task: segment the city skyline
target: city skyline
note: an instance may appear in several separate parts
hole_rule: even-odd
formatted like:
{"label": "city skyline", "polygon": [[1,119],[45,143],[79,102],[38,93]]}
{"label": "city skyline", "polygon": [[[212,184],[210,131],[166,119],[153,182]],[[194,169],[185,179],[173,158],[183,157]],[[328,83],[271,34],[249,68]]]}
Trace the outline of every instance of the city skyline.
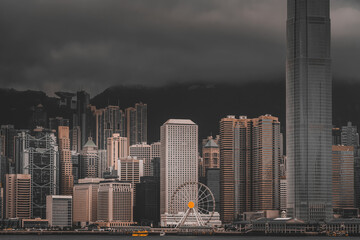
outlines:
{"label": "city skyline", "polygon": [[[51,26],[53,17],[69,16],[61,26],[71,23],[76,25],[54,31],[56,23],[39,42],[36,30],[29,41],[41,44],[42,51],[30,58],[32,65],[28,71],[27,57],[13,68],[18,52],[2,66],[3,58],[0,53],[0,82],[4,73],[14,78],[13,86],[25,79],[37,77],[31,84],[46,88],[46,92],[22,91],[0,89],[0,172],[0,231],[28,231],[32,228],[47,232],[107,232],[145,236],[150,234],[207,235],[226,234],[316,235],[339,236],[360,235],[360,142],[358,130],[360,123],[360,100],[356,104],[360,82],[347,91],[340,87],[352,82],[340,84],[333,80],[333,76],[357,76],[348,61],[357,59],[350,57],[338,65],[339,36],[350,36],[337,28],[345,22],[338,19],[339,11],[360,9],[360,4],[350,0],[345,4],[337,0],[287,0],[285,5],[279,0],[263,1],[203,0],[193,3],[189,0],[177,1],[152,0],[151,4],[145,0],[98,3],[92,0],[85,6],[72,2],[41,3],[30,0],[38,14],[35,21],[27,21],[30,27],[36,20],[49,18],[47,26],[38,21],[37,27]],[[30,12],[13,23],[15,34],[23,35],[23,21],[34,14]],[[27,6],[5,0],[0,4],[17,13]],[[94,90],[101,91],[115,76],[123,86],[110,87],[94,97]],[[83,30],[80,21],[89,18],[99,21]],[[42,77],[52,73],[55,62],[58,74],[45,84]],[[62,62],[73,63],[65,81],[61,79],[68,66]],[[99,79],[98,60],[107,77]],[[54,35],[65,32],[53,48]],[[122,6],[119,19],[112,14],[118,6]],[[49,54],[45,72],[41,60]],[[129,71],[132,84],[122,79]],[[88,86],[79,90],[71,89],[83,83]],[[122,28],[133,16],[137,20]],[[285,13],[285,18],[278,29],[278,21]],[[104,34],[93,37],[93,29]],[[236,26],[240,26],[238,34],[231,31]],[[346,22],[355,17],[348,12]],[[198,64],[199,55],[207,60]],[[178,32],[191,34],[179,38]],[[141,62],[137,54],[144,49]],[[67,39],[67,34],[82,29]],[[124,9],[135,15],[121,14]],[[147,77],[136,83],[145,72]],[[3,19],[12,19],[6,12]],[[284,48],[285,56],[276,46]],[[103,23],[115,23],[104,28]],[[142,28],[146,19],[148,29]],[[148,15],[142,16],[146,6]],[[48,15],[42,15],[46,6]],[[115,52],[119,56],[112,62]],[[249,22],[235,23],[244,19]],[[125,21],[117,24],[116,19]],[[343,73],[346,64],[348,71]]]}

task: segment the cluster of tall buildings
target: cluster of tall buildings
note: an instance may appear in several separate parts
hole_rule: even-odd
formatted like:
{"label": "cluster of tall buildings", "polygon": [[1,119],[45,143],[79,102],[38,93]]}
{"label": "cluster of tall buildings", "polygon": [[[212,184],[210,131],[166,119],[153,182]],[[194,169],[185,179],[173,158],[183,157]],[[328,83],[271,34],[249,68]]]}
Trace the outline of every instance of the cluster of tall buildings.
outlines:
{"label": "cluster of tall buildings", "polygon": [[[339,217],[358,217],[360,205],[360,147],[358,129],[350,123],[340,128],[332,127],[332,111],[329,0],[288,0],[286,82],[286,136],[281,135],[279,118],[268,114],[253,118],[230,115],[220,120],[219,133],[215,138],[211,136],[199,142],[198,125],[189,119],[169,119],[160,127],[160,141],[151,144],[147,143],[147,105],[142,103],[123,110],[118,106],[109,106],[99,109],[90,105],[90,95],[85,92],[70,93],[58,92],[60,109],[59,117],[48,119],[42,105],[35,106],[28,130],[17,130],[11,125],[2,125],[0,131],[0,213],[2,218],[36,218],[47,219],[52,226],[65,227],[73,224],[83,226],[95,223],[105,227],[130,225],[136,223],[150,225],[173,226],[190,205],[181,197],[173,197],[183,185],[201,182],[209,187],[214,197],[216,215],[208,222],[214,226],[239,220],[251,220],[252,216],[274,218],[280,215],[309,222],[327,221]],[[197,188],[189,188],[186,196],[198,196]]]}
{"label": "cluster of tall buildings", "polygon": [[[159,143],[147,144],[147,104],[138,103],[124,111],[117,106],[109,106],[102,109],[98,109],[90,104],[89,93],[82,91],[75,94],[62,92],[57,94],[60,108],[59,116],[55,118],[47,118],[47,114],[41,104],[35,107],[27,129],[17,129],[12,125],[2,125],[0,129],[0,146],[1,150],[0,159],[0,219],[48,219],[50,226],[64,227],[71,226],[75,222],[88,223],[92,220],[106,222],[123,221],[125,225],[133,223],[134,219],[135,194],[136,184],[140,184],[140,178],[144,176],[152,177],[158,166],[160,151]],[[94,201],[94,205],[84,205],[97,213],[88,221],[72,221],[79,217],[72,204],[78,204],[83,205],[87,201]],[[97,199],[89,195],[76,194],[77,185],[98,184],[94,189],[99,193],[94,193]],[[105,202],[109,202],[104,213]],[[63,223],[56,224],[61,217]],[[65,217],[68,221],[65,225]],[[99,202],[100,206],[95,205]]]}

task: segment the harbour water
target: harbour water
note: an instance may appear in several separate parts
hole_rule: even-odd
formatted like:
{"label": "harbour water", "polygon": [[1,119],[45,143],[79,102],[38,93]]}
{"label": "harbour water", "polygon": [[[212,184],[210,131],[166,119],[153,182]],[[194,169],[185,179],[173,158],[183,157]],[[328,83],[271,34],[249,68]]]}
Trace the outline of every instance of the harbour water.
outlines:
{"label": "harbour water", "polygon": [[[295,240],[326,240],[335,239],[332,237],[319,236],[309,237],[292,237],[286,236],[282,237],[276,236],[162,236],[148,236],[146,237],[139,237],[138,238],[143,239],[147,239],[156,240],[160,239],[183,240],[192,240],[196,239],[207,240],[222,240],[220,239],[230,240],[275,240],[279,239],[284,240],[288,239]],[[42,236],[34,235],[1,235],[0,238],[2,240],[120,240],[137,239],[137,237],[126,236],[118,236],[96,235],[40,235]],[[337,240],[359,239],[359,237],[336,237]]]}

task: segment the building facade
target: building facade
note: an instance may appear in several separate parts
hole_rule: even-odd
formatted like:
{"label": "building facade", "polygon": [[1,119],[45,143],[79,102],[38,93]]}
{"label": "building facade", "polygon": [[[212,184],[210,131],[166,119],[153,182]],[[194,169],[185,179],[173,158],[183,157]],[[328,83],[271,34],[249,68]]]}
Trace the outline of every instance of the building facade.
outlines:
{"label": "building facade", "polygon": [[30,133],[24,132],[19,133],[16,140],[18,144],[16,152],[21,156],[17,158],[16,167],[17,165],[16,171],[20,174],[30,174],[32,177],[31,181],[32,215],[33,218],[46,218],[46,195],[55,195],[59,193],[59,155],[57,142],[54,133],[46,131],[45,129],[37,129],[31,136]]}
{"label": "building facade", "polygon": [[96,119],[96,143],[100,149],[107,149],[108,138],[112,137],[114,133],[118,134],[122,137],[126,137],[126,128],[125,115],[123,111],[121,110],[119,106],[111,106],[111,105],[103,109],[99,109],[94,112],[94,115]]}
{"label": "building facade", "polygon": [[332,187],[333,209],[354,208],[355,199],[354,184],[354,146],[332,146],[332,172],[333,170],[332,179]]}
{"label": "building facade", "polygon": [[104,181],[99,184],[98,197],[98,208],[97,212],[99,221],[112,222],[133,222],[133,189],[131,183],[119,182]]}
{"label": "building facade", "polygon": [[117,170],[118,168],[118,161],[120,158],[124,158],[128,157],[128,139],[125,137],[121,137],[120,134],[113,134],[113,136],[109,138],[108,137],[107,150],[107,167],[111,170]]}
{"label": "building facade", "polygon": [[202,149],[203,164],[202,165],[202,171],[201,175],[204,176],[206,175],[206,169],[211,168],[220,168],[220,149],[218,145],[211,136],[206,143],[204,145]]}
{"label": "building facade", "polygon": [[31,187],[31,175],[27,174],[6,174],[6,181],[5,200],[6,204],[5,213],[5,218],[9,219],[10,218],[31,218],[32,214],[31,213],[32,207],[31,200],[32,202],[31,192],[32,194]]}
{"label": "building facade", "polygon": [[98,149],[96,145],[92,140],[90,137],[87,142],[83,147],[80,153],[80,178],[97,178],[98,176],[98,166],[99,160]]}
{"label": "building facade", "polygon": [[332,198],[331,189],[332,177],[331,158],[332,136],[332,84],[330,42],[330,5],[329,0],[288,0],[287,29],[286,90],[286,131],[288,196],[287,203],[287,212],[288,216],[306,221],[315,221],[332,219]]}
{"label": "building facade", "polygon": [[[160,171],[160,213],[165,215],[170,209],[171,197],[176,189],[181,185],[188,182],[198,182],[198,126],[193,121],[186,119],[170,119],[161,126],[161,136],[160,134],[161,142]],[[174,213],[170,214],[175,214],[178,212],[185,212],[184,205],[182,201],[184,199],[176,199],[173,208]]]}
{"label": "building facade", "polygon": [[67,227],[71,227],[72,225],[72,196],[52,195],[48,195],[46,201],[46,218],[49,222],[49,226],[54,227],[58,227],[62,228]]}
{"label": "building facade", "polygon": [[98,218],[97,213],[97,208],[99,183],[105,179],[99,178],[87,178],[83,179],[79,179],[79,183],[74,185],[73,196],[73,223],[76,225],[86,226],[87,225],[96,222]]}
{"label": "building facade", "polygon": [[60,180],[60,194],[63,195],[72,195],[74,181],[72,163],[72,157],[70,148],[69,127],[67,126],[59,126],[58,129],[58,136],[59,152]]}

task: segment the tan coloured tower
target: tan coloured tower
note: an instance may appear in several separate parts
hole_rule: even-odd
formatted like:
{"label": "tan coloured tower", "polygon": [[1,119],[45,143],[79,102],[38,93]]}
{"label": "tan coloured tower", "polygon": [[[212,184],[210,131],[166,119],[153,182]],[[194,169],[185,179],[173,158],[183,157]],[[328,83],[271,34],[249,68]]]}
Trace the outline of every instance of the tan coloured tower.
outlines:
{"label": "tan coloured tower", "polygon": [[5,216],[8,220],[8,218],[31,218],[31,175],[27,174],[6,174],[6,197],[5,195],[6,209]]}
{"label": "tan coloured tower", "polygon": [[73,198],[73,223],[76,225],[80,225],[84,226],[88,223],[92,223],[97,221],[97,207],[99,183],[105,179],[99,178],[87,178],[83,179],[79,179],[79,183],[74,185]]}
{"label": "tan coloured tower", "polygon": [[98,193],[98,207],[97,211],[98,215],[98,220],[102,221],[111,222],[133,222],[133,189],[131,183],[119,182],[107,182],[105,181],[100,183]]}
{"label": "tan coloured tower", "polygon": [[245,116],[242,116],[238,119],[233,116],[229,116],[220,120],[220,161],[221,165],[220,198],[220,206],[222,221],[226,223],[231,222],[239,215],[247,211],[280,210],[280,161],[282,157],[280,123],[277,118],[267,114],[257,118],[249,119]]}
{"label": "tan coloured tower", "polygon": [[60,170],[60,194],[63,195],[72,195],[73,189],[73,184],[74,180],[72,172],[72,162],[70,146],[69,129],[69,127],[65,126],[59,126],[58,129],[58,138],[59,148]]}
{"label": "tan coloured tower", "polygon": [[107,138],[107,160],[108,168],[110,168],[113,170],[118,170],[118,161],[120,158],[124,158],[128,157],[128,139],[125,137],[121,137],[120,134],[113,134],[112,137]]}
{"label": "tan coloured tower", "polygon": [[354,193],[354,146],[332,146],[332,168],[333,172],[332,177],[332,185],[333,207],[334,210],[344,208],[354,208],[355,199],[354,198],[355,194]]}

